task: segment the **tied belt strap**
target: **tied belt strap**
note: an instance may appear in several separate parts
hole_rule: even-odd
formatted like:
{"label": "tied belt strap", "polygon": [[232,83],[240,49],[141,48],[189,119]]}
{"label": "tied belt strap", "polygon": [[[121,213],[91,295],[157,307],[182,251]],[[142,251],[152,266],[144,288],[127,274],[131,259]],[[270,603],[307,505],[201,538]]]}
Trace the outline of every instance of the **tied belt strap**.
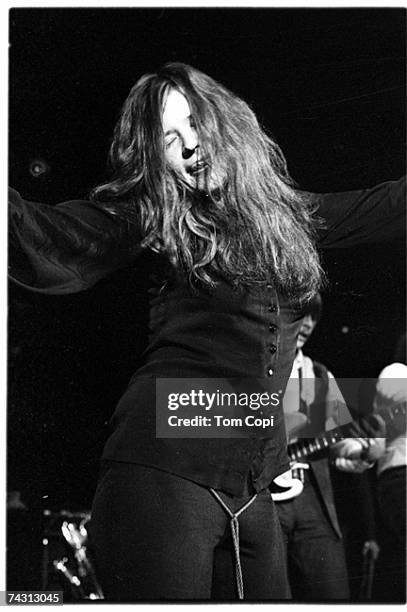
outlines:
{"label": "tied belt strap", "polygon": [[235,514],[225,503],[214,489],[210,488],[211,492],[220,504],[231,518],[230,522],[233,542],[235,555],[235,568],[238,597],[240,600],[244,599],[244,593],[243,578],[240,557],[239,534],[239,526],[238,517],[253,503],[257,496],[257,493],[252,496],[247,503],[242,506]]}

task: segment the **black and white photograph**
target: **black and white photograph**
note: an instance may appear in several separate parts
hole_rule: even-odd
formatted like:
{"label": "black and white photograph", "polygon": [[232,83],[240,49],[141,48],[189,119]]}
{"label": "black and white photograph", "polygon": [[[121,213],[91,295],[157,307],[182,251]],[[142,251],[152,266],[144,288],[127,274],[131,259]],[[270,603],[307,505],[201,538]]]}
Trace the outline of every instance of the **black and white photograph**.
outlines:
{"label": "black and white photograph", "polygon": [[170,603],[406,604],[406,408],[407,403],[406,196],[406,9],[401,5],[344,6],[211,3],[179,6],[158,2],[139,6],[14,4],[8,6],[8,160],[6,468],[5,553],[4,589],[7,605]]}

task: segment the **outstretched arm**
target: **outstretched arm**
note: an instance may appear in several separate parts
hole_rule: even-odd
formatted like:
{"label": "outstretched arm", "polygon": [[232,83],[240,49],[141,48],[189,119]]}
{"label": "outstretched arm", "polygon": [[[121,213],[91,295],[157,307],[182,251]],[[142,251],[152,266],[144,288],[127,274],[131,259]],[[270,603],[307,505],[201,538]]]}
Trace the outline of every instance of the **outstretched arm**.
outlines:
{"label": "outstretched arm", "polygon": [[319,232],[319,247],[324,248],[343,248],[355,246],[359,244],[378,243],[396,239],[405,235],[406,221],[406,176],[399,180],[382,183],[372,188],[338,193],[318,194],[312,194],[311,198],[317,204],[317,214],[324,220],[324,226]]}
{"label": "outstretched arm", "polygon": [[86,201],[70,201],[54,206],[24,201],[18,192],[10,188],[9,193],[9,273],[11,278],[20,285],[34,291],[56,294],[72,293],[87,289],[116,269],[126,266],[137,256],[141,249],[139,228],[134,215],[126,211],[126,205],[96,204]]}

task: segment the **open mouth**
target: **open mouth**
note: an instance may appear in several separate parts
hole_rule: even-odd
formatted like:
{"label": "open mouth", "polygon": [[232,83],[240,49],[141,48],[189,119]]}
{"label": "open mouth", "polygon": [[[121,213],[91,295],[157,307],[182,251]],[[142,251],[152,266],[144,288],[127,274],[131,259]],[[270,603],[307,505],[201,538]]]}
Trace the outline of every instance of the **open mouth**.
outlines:
{"label": "open mouth", "polygon": [[208,168],[208,164],[207,162],[203,160],[199,160],[194,164],[188,167],[187,171],[189,175],[196,176],[202,173]]}

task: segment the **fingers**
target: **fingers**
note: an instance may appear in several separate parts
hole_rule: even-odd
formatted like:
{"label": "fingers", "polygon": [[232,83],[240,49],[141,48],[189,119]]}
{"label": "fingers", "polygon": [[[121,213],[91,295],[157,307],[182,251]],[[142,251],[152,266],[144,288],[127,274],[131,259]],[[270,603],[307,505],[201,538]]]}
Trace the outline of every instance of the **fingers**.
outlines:
{"label": "fingers", "polygon": [[363,451],[367,446],[366,441],[362,438],[356,438],[347,438],[336,444],[333,448],[333,452],[335,456],[351,459],[358,459]]}
{"label": "fingers", "polygon": [[364,449],[361,455],[360,459],[370,462],[374,462],[378,460],[384,454],[386,447],[386,440],[383,436],[379,438],[368,438],[368,448]]}
{"label": "fingers", "polygon": [[385,422],[381,416],[376,414],[374,415],[370,415],[369,418],[360,418],[360,426],[366,437],[374,438],[386,436],[386,426]]}
{"label": "fingers", "polygon": [[338,470],[350,473],[362,474],[365,470],[370,468],[373,464],[365,461],[348,459],[344,457],[337,457],[335,460],[335,466]]}

